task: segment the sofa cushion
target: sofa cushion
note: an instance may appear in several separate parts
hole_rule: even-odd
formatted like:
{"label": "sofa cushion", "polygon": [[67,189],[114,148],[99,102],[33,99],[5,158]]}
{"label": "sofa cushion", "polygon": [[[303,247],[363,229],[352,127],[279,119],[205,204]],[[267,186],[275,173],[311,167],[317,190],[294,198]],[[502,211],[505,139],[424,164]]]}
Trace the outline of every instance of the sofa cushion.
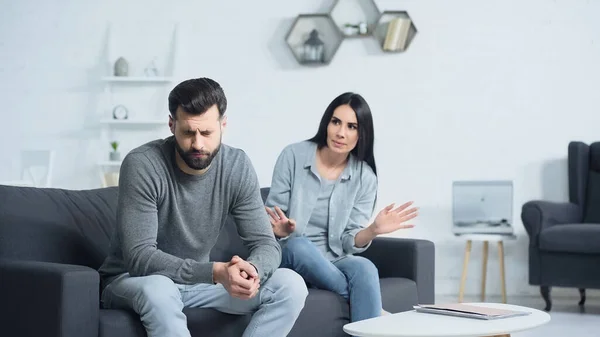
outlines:
{"label": "sofa cushion", "polygon": [[596,254],[600,254],[600,224],[565,224],[563,225],[555,225],[544,230],[540,233],[539,240],[539,246],[542,251],[556,252],[577,253]]}
{"label": "sofa cushion", "polygon": [[241,238],[238,233],[237,228],[232,216],[228,216],[227,220],[220,231],[219,236],[215,245],[210,252],[210,260],[220,262],[229,262],[234,255],[237,255],[246,260],[249,255],[249,250],[245,247]]}
{"label": "sofa cushion", "polygon": [[418,303],[417,283],[412,280],[404,278],[382,278],[380,281],[383,308],[388,312],[395,313],[406,311],[413,310],[413,305],[422,304],[434,304],[432,303]]}
{"label": "sofa cushion", "polygon": [[188,327],[193,337],[194,336],[212,337],[229,336],[242,336],[245,329],[249,323],[252,316],[250,315],[236,315],[223,313],[212,309],[194,308],[185,308],[184,311],[188,321]]}
{"label": "sofa cushion", "polygon": [[147,335],[138,315],[135,312],[126,310],[101,309],[99,315],[99,336],[102,337],[116,336],[123,337],[145,337]]}
{"label": "sofa cushion", "polygon": [[[347,337],[342,328],[349,320],[349,307],[342,297],[332,292],[316,289],[309,289],[309,294],[305,303],[306,310],[302,311],[289,337],[316,336]],[[213,337],[222,336],[241,336],[251,318],[251,315],[234,315],[222,313],[211,309],[193,308],[184,308],[188,322],[188,326],[193,336]],[[100,313],[100,337],[118,336],[123,337],[145,337],[146,333],[138,316],[133,311],[123,310],[110,310],[102,309]]]}
{"label": "sofa cushion", "polygon": [[288,337],[317,336],[348,337],[343,331],[343,326],[349,322],[349,306],[343,297],[332,292],[313,288],[309,288],[309,293],[306,299],[304,308],[296,321],[291,333]]}
{"label": "sofa cushion", "polygon": [[[188,328],[193,336],[213,337],[224,336],[241,336],[243,333],[251,318],[251,315],[233,315],[219,312],[213,309],[193,308],[185,308],[184,311],[188,321]],[[138,315],[134,311],[115,309],[116,310],[100,309],[99,337],[109,337],[113,336],[126,337],[146,337],[147,335]]]}
{"label": "sofa cushion", "polygon": [[[343,331],[343,326],[349,322],[350,312],[349,306],[344,298],[330,291],[310,288],[305,304],[305,308],[299,316],[289,337],[315,336],[342,337],[348,337]],[[188,326],[193,336],[241,336],[245,328],[251,319],[251,315],[232,315],[219,312],[211,309],[185,308],[184,312],[188,320]],[[138,316],[133,311],[121,310],[108,310],[102,309],[100,313],[100,337],[116,336],[129,337],[145,337],[146,335]],[[416,285],[413,281],[401,278],[385,278],[380,281],[384,309],[393,313],[412,309],[412,305],[417,304]]]}
{"label": "sofa cushion", "polygon": [[21,187],[0,185],[0,258],[9,258],[82,265],[97,269],[103,261],[108,252],[110,237],[116,222],[116,207],[118,196],[117,187],[81,191],[46,188]]}
{"label": "sofa cushion", "polygon": [[[225,262],[230,261],[233,256],[237,255],[244,259],[248,258],[249,250],[244,245],[240,237],[234,220],[232,216],[228,216],[225,224],[221,230],[217,241],[210,253],[210,257],[211,261]],[[264,202],[265,202],[269,192],[270,188],[260,188],[261,196]]]}

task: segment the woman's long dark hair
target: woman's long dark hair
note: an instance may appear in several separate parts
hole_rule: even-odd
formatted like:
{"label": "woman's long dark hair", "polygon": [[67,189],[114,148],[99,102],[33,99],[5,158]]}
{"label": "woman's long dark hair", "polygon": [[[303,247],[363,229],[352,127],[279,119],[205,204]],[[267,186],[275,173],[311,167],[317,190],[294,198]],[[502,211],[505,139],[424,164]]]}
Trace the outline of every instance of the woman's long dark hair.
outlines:
{"label": "woman's long dark hair", "polygon": [[340,95],[333,100],[326,109],[323,115],[316,135],[308,140],[317,144],[319,149],[327,145],[327,128],[332,118],[335,109],[341,105],[349,105],[355,112],[358,124],[358,140],[356,145],[351,152],[358,159],[367,163],[377,176],[377,171],[374,156],[374,130],[372,116],[370,108],[365,99],[359,94],[351,92],[347,92]]}

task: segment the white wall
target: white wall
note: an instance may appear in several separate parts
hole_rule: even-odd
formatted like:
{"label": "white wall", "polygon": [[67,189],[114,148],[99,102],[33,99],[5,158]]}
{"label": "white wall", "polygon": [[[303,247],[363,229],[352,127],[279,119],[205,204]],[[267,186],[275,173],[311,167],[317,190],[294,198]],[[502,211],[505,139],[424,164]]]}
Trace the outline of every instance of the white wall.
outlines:
{"label": "white wall", "polygon": [[[393,235],[426,238],[436,242],[437,293],[457,294],[464,244],[450,235],[450,182],[461,179],[513,179],[515,184],[514,218],[520,240],[506,244],[507,285],[509,294],[537,294],[538,289],[527,285],[527,241],[519,216],[522,203],[535,197],[561,201],[567,198],[565,156],[569,140],[593,141],[598,139],[600,97],[597,93],[600,75],[600,25],[595,18],[600,11],[600,2],[577,0],[533,0],[377,1],[381,9],[407,9],[420,31],[406,54],[394,55],[382,54],[372,40],[346,40],[329,66],[319,69],[299,67],[282,39],[296,14],[325,10],[332,1],[177,1],[170,5],[165,1],[0,1],[0,97],[2,103],[0,133],[0,180],[15,178],[19,150],[31,147],[50,147],[58,150],[54,186],[79,189],[99,186],[96,161],[105,158],[109,149],[96,122],[102,115],[102,75],[108,23],[114,24],[110,42],[115,54],[128,45],[138,52],[129,56],[141,62],[153,54],[169,52],[165,38],[177,22],[179,35],[176,63],[176,80],[202,76],[212,77],[222,84],[229,99],[229,126],[224,142],[244,148],[253,160],[262,185],[268,185],[276,157],[284,145],[312,136],[325,107],[338,93],[351,90],[362,93],[372,106],[376,127],[376,154],[380,177],[380,205],[412,199],[422,208],[416,229]],[[475,244],[467,292],[474,295],[479,292],[481,246]],[[490,246],[488,293],[499,294],[496,246]],[[131,102],[146,102],[148,95],[161,99],[164,107],[169,87],[162,91],[138,94],[131,87]],[[148,138],[168,134],[164,109],[165,127],[157,133],[131,137],[119,135],[130,147]]]}

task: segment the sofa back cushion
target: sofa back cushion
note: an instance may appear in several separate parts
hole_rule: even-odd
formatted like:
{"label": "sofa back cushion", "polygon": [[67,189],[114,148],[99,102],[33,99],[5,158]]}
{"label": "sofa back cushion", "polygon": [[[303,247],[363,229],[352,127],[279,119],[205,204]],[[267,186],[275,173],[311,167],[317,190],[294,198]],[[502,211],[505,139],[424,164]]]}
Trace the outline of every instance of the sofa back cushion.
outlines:
{"label": "sofa back cushion", "polygon": [[116,210],[118,191],[116,187],[78,191],[48,188],[39,188],[8,186],[0,186],[0,258],[20,259],[83,265],[96,269],[100,266],[108,252],[110,237],[116,221]]}
{"label": "sofa back cushion", "polygon": [[[87,190],[73,190],[4,186],[0,185],[0,258],[20,259],[83,265],[98,269],[108,253],[111,236],[116,226],[116,210],[118,198],[118,187]],[[249,253],[239,236],[235,222],[230,216],[221,231],[217,242],[210,255],[212,261],[229,261],[234,254],[246,259]],[[269,188],[261,188],[261,194],[264,202],[269,192]]]}
{"label": "sofa back cushion", "polygon": [[[229,216],[219,235],[218,240],[210,255],[210,259],[214,261],[225,262],[230,261],[233,256],[237,255],[244,259],[248,258],[249,252],[248,250],[244,245],[238,233],[236,225],[231,216]],[[261,195],[264,203],[265,202],[269,192],[269,188],[261,188]]]}

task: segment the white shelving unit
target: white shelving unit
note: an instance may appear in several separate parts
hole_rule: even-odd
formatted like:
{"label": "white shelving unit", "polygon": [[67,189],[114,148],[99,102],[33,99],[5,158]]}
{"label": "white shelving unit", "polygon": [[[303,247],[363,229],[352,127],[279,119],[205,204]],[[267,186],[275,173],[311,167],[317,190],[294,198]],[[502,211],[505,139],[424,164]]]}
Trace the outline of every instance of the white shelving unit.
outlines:
{"label": "white shelving unit", "polygon": [[[113,32],[113,26],[109,27],[106,43],[104,61],[106,65],[105,74],[99,80],[103,83],[104,91],[102,106],[102,115],[98,121],[101,128],[101,137],[102,145],[101,156],[96,164],[99,169],[103,187],[117,185],[121,161],[126,155],[128,151],[148,141],[148,137],[155,139],[161,137],[168,129],[168,110],[166,104],[167,96],[173,85],[174,79],[174,68],[177,40],[177,24],[172,29],[172,35],[164,35],[170,33],[158,27],[147,27],[142,24],[135,27],[124,28],[119,32]],[[128,63],[128,72],[126,76],[116,76],[115,69],[115,63],[122,56]],[[119,160],[109,161],[110,144],[113,140],[119,142],[118,152],[121,154]],[[128,115],[126,119],[114,119],[113,114],[114,108],[120,105],[124,106],[128,110]],[[149,28],[158,29],[158,33],[166,38],[161,45],[156,34],[144,31]],[[158,71],[156,76],[146,74],[146,69],[153,62]],[[117,47],[113,46],[117,38],[121,40],[121,45]],[[129,139],[128,145],[124,147],[124,139]],[[133,32],[141,29],[143,33]]]}
{"label": "white shelving unit", "polygon": [[101,79],[106,82],[124,82],[137,83],[135,82],[144,83],[160,83],[171,82],[174,80],[170,77],[150,76],[143,77],[145,76],[106,76]]}
{"label": "white shelving unit", "polygon": [[164,126],[168,123],[166,119],[162,120],[146,119],[148,120],[142,119],[128,119],[124,120],[110,119],[104,119],[99,122],[102,124],[112,125],[116,126],[120,125],[141,126]]}
{"label": "white shelving unit", "polygon": [[99,167],[100,166],[109,167],[120,167],[121,163],[121,161],[102,161],[98,162]]}

